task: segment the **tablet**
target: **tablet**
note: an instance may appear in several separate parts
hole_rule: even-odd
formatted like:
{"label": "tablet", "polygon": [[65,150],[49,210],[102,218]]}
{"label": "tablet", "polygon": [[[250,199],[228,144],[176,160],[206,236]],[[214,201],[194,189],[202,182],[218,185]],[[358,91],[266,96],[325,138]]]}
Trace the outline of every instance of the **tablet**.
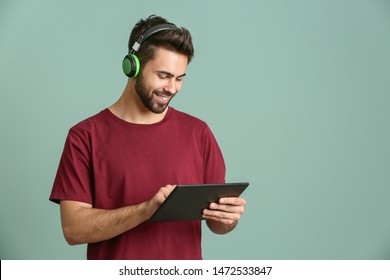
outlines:
{"label": "tablet", "polygon": [[202,220],[202,210],[209,207],[210,202],[217,202],[219,198],[226,197],[237,197],[248,187],[249,183],[245,182],[240,183],[210,184],[186,185],[177,185],[175,189],[170,194],[155,212],[149,220],[153,222],[168,221],[179,221]]}

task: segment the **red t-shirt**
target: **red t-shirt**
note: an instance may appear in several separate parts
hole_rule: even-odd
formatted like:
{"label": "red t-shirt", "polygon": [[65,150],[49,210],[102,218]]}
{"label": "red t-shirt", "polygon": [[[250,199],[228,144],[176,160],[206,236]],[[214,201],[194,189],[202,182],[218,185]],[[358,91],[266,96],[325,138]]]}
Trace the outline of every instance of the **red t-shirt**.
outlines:
{"label": "red t-shirt", "polygon": [[[170,107],[164,119],[159,123],[148,125],[133,124],[122,120],[106,109],[71,128],[67,138],[54,183],[50,200],[57,203],[61,200],[73,200],[91,204],[94,208],[105,209],[112,209],[140,203],[149,199],[162,187],[168,184],[224,183],[225,179],[225,164],[219,147],[211,131],[205,122]],[[161,222],[155,223],[146,221],[135,228],[109,240],[88,244],[87,259],[201,259],[201,221],[179,222]]]}

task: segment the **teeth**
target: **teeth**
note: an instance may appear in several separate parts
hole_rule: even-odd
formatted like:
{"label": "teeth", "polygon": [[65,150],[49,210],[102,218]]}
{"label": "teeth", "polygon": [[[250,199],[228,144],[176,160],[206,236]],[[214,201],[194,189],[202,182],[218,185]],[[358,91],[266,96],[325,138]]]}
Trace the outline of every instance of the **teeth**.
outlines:
{"label": "teeth", "polygon": [[163,100],[167,100],[168,98],[169,97],[158,95],[157,95],[159,99]]}

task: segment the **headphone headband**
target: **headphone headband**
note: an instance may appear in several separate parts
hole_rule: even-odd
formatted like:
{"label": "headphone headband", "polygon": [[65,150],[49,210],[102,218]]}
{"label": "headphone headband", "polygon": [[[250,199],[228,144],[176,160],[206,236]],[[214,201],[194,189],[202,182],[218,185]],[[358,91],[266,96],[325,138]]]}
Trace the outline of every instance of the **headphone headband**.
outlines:
{"label": "headphone headband", "polygon": [[178,29],[178,27],[176,25],[167,23],[165,24],[160,24],[153,26],[142,33],[136,42],[134,43],[130,52],[133,53],[138,51],[143,41],[145,40],[154,34],[161,31],[165,30],[174,29]]}

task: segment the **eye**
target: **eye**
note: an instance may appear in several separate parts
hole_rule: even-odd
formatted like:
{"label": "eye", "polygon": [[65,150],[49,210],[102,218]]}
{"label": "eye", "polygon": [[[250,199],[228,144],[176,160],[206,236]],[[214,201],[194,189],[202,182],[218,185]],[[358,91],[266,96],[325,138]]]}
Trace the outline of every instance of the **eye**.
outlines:
{"label": "eye", "polygon": [[168,77],[168,75],[164,74],[160,74],[162,73],[158,74],[158,77],[161,79],[167,79]]}

